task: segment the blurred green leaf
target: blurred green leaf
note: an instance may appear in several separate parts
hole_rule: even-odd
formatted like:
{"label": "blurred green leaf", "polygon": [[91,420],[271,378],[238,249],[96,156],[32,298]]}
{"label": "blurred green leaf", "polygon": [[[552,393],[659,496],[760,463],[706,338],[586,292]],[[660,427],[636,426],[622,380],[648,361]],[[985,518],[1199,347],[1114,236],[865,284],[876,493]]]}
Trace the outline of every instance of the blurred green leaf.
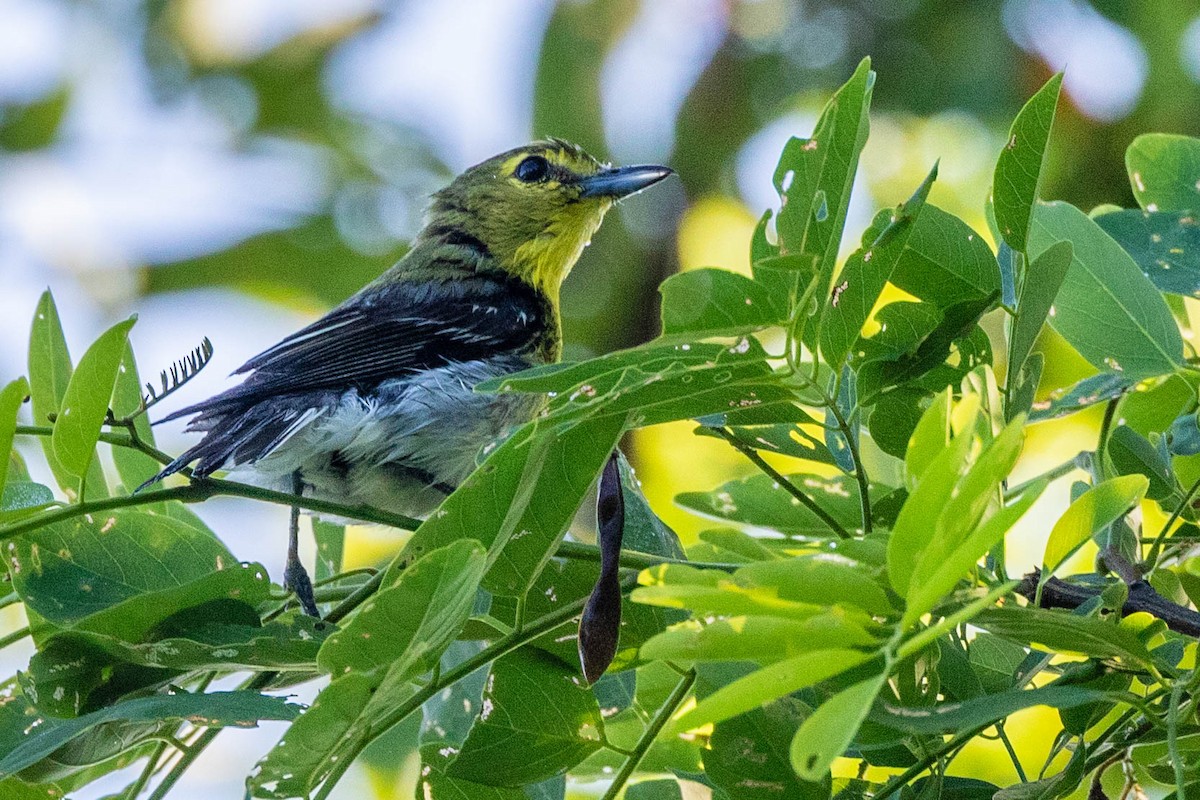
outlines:
{"label": "blurred green leaf", "polygon": [[1054,118],[1062,82],[1062,73],[1057,73],[1023,107],[1012,124],[1007,142],[996,164],[993,183],[993,203],[998,228],[1006,241],[1014,250],[1025,252],[1029,226],[1041,179],[1047,144]]}
{"label": "blurred green leaf", "polygon": [[26,717],[26,734],[0,757],[0,777],[7,777],[38,762],[75,738],[102,724],[116,721],[135,722],[153,722],[161,720],[188,720],[203,727],[255,727],[259,720],[294,720],[301,709],[281,698],[264,695],[249,690],[192,694],[183,692],[125,700],[105,709],[80,717],[65,720],[37,716],[42,724],[33,724],[34,718]]}
{"label": "blurred green leaf", "polygon": [[98,338],[84,354],[72,375],[63,396],[51,439],[56,458],[65,471],[79,478],[85,476],[95,456],[95,449],[110,402],[122,360],[127,348],[128,333],[136,320],[132,318],[112,327]]}
{"label": "blurred green leaf", "polygon": [[804,722],[793,737],[790,748],[790,761],[795,772],[805,781],[819,781],[825,778],[833,761],[847,749],[887,679],[888,674],[884,673],[864,680],[839,692],[823,703]]}
{"label": "blurred green leaf", "polygon": [[[9,456],[12,451],[18,412],[29,393],[28,382],[22,377],[7,384],[0,392],[0,497],[6,487],[9,468]],[[5,502],[3,510],[10,510]]]}
{"label": "blurred green leaf", "polygon": [[1092,537],[1136,506],[1146,494],[1150,484],[1149,480],[1142,475],[1126,475],[1107,480],[1092,487],[1072,503],[1055,524],[1046,545],[1043,561],[1042,577],[1045,581],[1076,551]]}
{"label": "blurred green leaf", "polygon": [[[1182,361],[1182,339],[1170,311],[1162,297],[1129,256],[1086,215],[1066,202],[1040,203],[1035,211],[1028,252],[1035,259],[1057,242],[1067,240],[1073,244],[1073,261],[1050,313],[1050,323],[1080,354],[1098,369],[1121,373],[1133,379],[1153,377],[1173,372]],[[1106,321],[1102,327],[1095,324],[1098,319]]]}
{"label": "blurred green leaf", "polygon": [[1137,136],[1126,150],[1126,165],[1134,195],[1142,208],[1148,211],[1169,211],[1200,210],[1200,139],[1173,134],[1151,133]]}
{"label": "blurred green leaf", "polygon": [[57,136],[71,97],[70,90],[63,86],[32,102],[22,105],[11,105],[7,103],[0,111],[0,150],[7,152],[37,151],[49,147]]}
{"label": "blurred green leaf", "polygon": [[397,245],[388,253],[377,256],[362,255],[347,244],[330,217],[319,216],[292,228],[260,234],[226,250],[148,269],[145,273],[146,291],[153,294],[212,286],[230,287],[261,296],[294,298],[305,294],[310,301],[332,306],[350,296],[379,275],[406,252],[405,246]]}
{"label": "blurred green leaf", "polygon": [[6,483],[0,501],[0,522],[9,522],[18,520],[36,513],[54,503],[53,491],[41,484],[25,480],[11,480],[12,475]]}
{"label": "blurred green leaf", "polygon": [[481,713],[457,756],[446,771],[450,776],[494,786],[520,786],[550,778],[573,766],[601,746],[600,739],[603,723],[597,701],[573,669],[552,657],[533,649],[521,649],[494,662],[485,689]]}

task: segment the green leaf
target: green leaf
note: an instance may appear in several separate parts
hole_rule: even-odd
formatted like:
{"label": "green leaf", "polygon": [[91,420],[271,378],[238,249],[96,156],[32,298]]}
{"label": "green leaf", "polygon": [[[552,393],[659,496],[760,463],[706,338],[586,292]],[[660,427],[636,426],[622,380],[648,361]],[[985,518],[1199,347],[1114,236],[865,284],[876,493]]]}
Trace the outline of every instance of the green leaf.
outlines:
{"label": "green leaf", "polygon": [[803,780],[818,781],[825,777],[833,761],[847,749],[887,679],[887,674],[883,673],[860,682],[840,692],[822,704],[799,728],[791,742],[790,759],[793,769]]}
{"label": "green leaf", "polygon": [[[127,340],[112,394],[112,410],[117,419],[136,413],[142,406],[142,385],[131,344]],[[148,455],[132,448],[113,445],[111,449],[115,467],[125,489],[130,492],[158,473],[162,466]],[[144,412],[136,417],[133,424],[139,440],[144,443],[153,446],[155,441],[149,418]]]}
{"label": "green leaf", "polygon": [[512,533],[494,560],[482,584],[485,589],[497,594],[523,596],[540,573],[575,516],[583,499],[587,495],[626,428],[625,417],[611,416],[581,422],[553,437],[549,443],[531,494],[523,509],[515,504],[509,511],[506,519],[494,521],[497,527],[513,518],[514,511],[523,511],[512,527]]}
{"label": "green leaf", "polygon": [[53,784],[39,783],[35,785],[14,778],[0,779],[0,795],[8,800],[59,800],[64,796],[62,790]]}
{"label": "green leaf", "polygon": [[[56,306],[48,289],[40,298],[31,328],[28,363],[33,419],[36,425],[47,425],[52,417],[58,414],[73,372],[72,363]],[[72,500],[78,498],[79,480],[62,465],[56,455],[51,437],[39,437],[49,465],[58,483]],[[85,481],[88,498],[107,497],[107,489],[99,463],[94,461]]]}
{"label": "green leaf", "polygon": [[851,559],[835,553],[815,553],[782,560],[761,561],[741,567],[734,573],[734,579],[747,585],[774,589],[781,598],[794,601],[828,605],[845,604],[861,608],[873,616],[886,616],[895,610],[883,588],[875,581],[871,570]]}
{"label": "green leaf", "polygon": [[0,392],[0,495],[6,487],[10,457],[13,447],[17,415],[29,392],[29,387],[25,378],[19,378],[6,385]]}
{"label": "green leaf", "polygon": [[[731,481],[710,492],[688,492],[676,496],[675,502],[684,508],[708,518],[772,529],[788,535],[812,538],[831,538],[834,534],[826,523],[765,474],[756,474],[744,479]],[[852,530],[861,524],[858,484],[854,479],[843,475],[828,477],[806,474],[788,476],[789,481],[810,496],[812,500],[846,528]],[[885,493],[885,488],[871,485],[868,492],[874,500]]]}
{"label": "green leaf", "polygon": [[[784,203],[775,221],[781,254],[799,256],[801,260],[815,265],[818,276],[818,296],[827,296],[832,287],[839,246],[859,157],[869,132],[868,114],[875,78],[868,59],[863,59],[850,79],[837,91],[824,108],[811,137],[807,139],[792,138],[785,146],[775,173],[774,182]],[[818,321],[824,306],[818,303],[813,309]],[[814,330],[802,313],[800,323],[806,325],[805,331]]]}
{"label": "green leaf", "polygon": [[1134,195],[1142,208],[1148,211],[1167,211],[1200,210],[1200,139],[1172,134],[1153,133],[1137,136],[1126,151],[1126,164]]}
{"label": "green leaf", "polygon": [[1200,225],[1196,211],[1152,212],[1133,210],[1120,210],[1095,217],[1096,223],[1128,253],[1142,271],[1160,291],[1191,297],[1200,296]]}
{"label": "green leaf", "polygon": [[1016,320],[1012,324],[1010,335],[1007,380],[1010,386],[1015,382],[1027,359],[1049,313],[1073,259],[1073,249],[1070,242],[1062,241],[1051,246],[1029,264],[1021,291]]}
{"label": "green leaf", "polygon": [[350,747],[361,743],[367,733],[357,723],[378,688],[378,678],[362,673],[351,673],[334,680],[320,692],[310,707],[299,716],[272,750],[257,763],[246,781],[248,795],[255,797],[283,798],[306,797],[325,778]]}
{"label": "green leaf", "polygon": [[951,441],[952,432],[950,423],[953,404],[953,392],[948,390],[938,394],[929,407],[921,416],[910,437],[905,455],[906,483],[910,488],[916,486],[928,468]]}
{"label": "green leaf", "polygon": [[0,778],[7,777],[38,762],[75,738],[102,724],[114,722],[155,722],[163,720],[186,720],[203,727],[255,727],[259,720],[294,720],[301,709],[281,698],[264,695],[250,691],[228,691],[203,694],[175,693],[125,700],[107,708],[77,718],[63,719],[44,717],[26,717],[26,734],[0,757]]}
{"label": "green leaf", "polygon": [[312,525],[317,551],[315,580],[319,582],[334,577],[342,572],[345,542],[345,526],[324,521],[313,517]]}
{"label": "green leaf", "polygon": [[6,483],[0,503],[0,522],[12,522],[32,515],[54,503],[54,495],[50,488],[35,482],[24,480],[11,480]]}
{"label": "green leaf", "polygon": [[421,746],[421,775],[418,787],[418,796],[430,800],[527,800],[527,796],[523,789],[484,785],[448,775],[447,771],[454,758],[454,749],[434,743]]}
{"label": "green leaf", "polygon": [[702,699],[690,710],[668,723],[668,731],[683,732],[710,723],[726,720],[796,691],[814,685],[844,672],[872,658],[874,654],[846,649],[813,650],[769,665],[728,683]]}
{"label": "green leaf", "polygon": [[915,734],[950,734],[999,721],[1023,709],[1044,705],[1059,708],[1071,708],[1109,698],[1109,693],[1088,688],[1066,685],[1053,685],[1034,689],[1015,689],[978,697],[959,703],[946,703],[927,708],[899,707],[883,704],[883,708],[871,715],[872,721]]}
{"label": "green leaf", "polygon": [[1053,652],[1064,653],[1078,653],[1097,658],[1121,658],[1133,663],[1148,664],[1152,662],[1152,657],[1136,634],[1129,628],[1093,617],[1029,607],[1000,607],[987,609],[973,618],[972,624],[990,632],[1024,644],[1038,644]]}
{"label": "green leaf", "polygon": [[1045,363],[1044,355],[1039,352],[1028,356],[1023,367],[1010,385],[1010,397],[1009,402],[1005,404],[1005,419],[1010,420],[1021,414],[1029,416],[1035,403],[1036,392],[1039,386]]}
{"label": "green leaf", "polygon": [[319,668],[335,676],[353,672],[372,672],[382,669],[406,669],[416,674],[432,669],[444,649],[456,636],[472,610],[477,590],[486,566],[485,553],[476,540],[464,539],[434,551],[404,570],[390,571],[381,590],[363,605],[349,623],[326,639],[318,658]]}
{"label": "green leaf", "polygon": [[1015,250],[1025,252],[1030,221],[1038,193],[1048,140],[1054,118],[1062,82],[1062,73],[1057,73],[1026,104],[1014,120],[1009,132],[1009,138],[997,161],[993,183],[993,204],[997,225],[1004,239]]}
{"label": "green leaf", "polygon": [[937,173],[936,164],[910,199],[893,210],[880,212],[862,237],[862,246],[849,257],[837,278],[823,314],[820,335],[820,350],[826,364],[837,372],[859,338],[863,327],[897,264],[916,225]]}
{"label": "green leaf", "polygon": [[603,723],[598,705],[590,690],[582,684],[574,669],[534,649],[521,649],[494,662],[484,693],[481,713],[456,758],[447,771],[450,776],[493,786],[520,786],[550,778],[573,766],[599,748]]}
{"label": "green leaf", "polygon": [[739,616],[717,619],[703,624],[693,620],[675,626],[652,637],[641,648],[642,658],[669,661],[752,661],[765,665],[792,658],[811,651],[842,648],[875,646],[878,642],[861,624],[850,619],[839,609],[798,620],[772,616]]}
{"label": "green leaf", "polygon": [[1144,475],[1150,482],[1145,496],[1153,500],[1160,501],[1170,498],[1177,492],[1183,494],[1168,457],[1128,425],[1119,425],[1112,429],[1107,444],[1106,453],[1118,475]]}
{"label": "green leaf", "polygon": [[1094,486],[1073,502],[1067,510],[1054,525],[1047,543],[1043,559],[1043,580],[1048,579],[1068,558],[1094,535],[1127,513],[1142,500],[1151,483],[1143,475],[1127,475],[1110,479]]}
{"label": "green leaf", "polygon": [[1065,202],[1040,203],[1035,212],[1028,250],[1035,259],[1057,242],[1067,240],[1073,244],[1073,261],[1050,313],[1050,323],[1082,356],[1100,370],[1119,372],[1132,379],[1154,377],[1173,372],[1182,361],[1182,339],[1166,302],[1125,251],[1082,212]]}
{"label": "green leaf", "polygon": [[927,202],[906,244],[905,251],[893,271],[890,280],[894,285],[940,309],[944,309],[962,303],[978,301],[1000,291],[1001,281],[999,266],[987,242],[960,218]]}
{"label": "green leaf", "polygon": [[934,608],[977,563],[1029,509],[1044,491],[1046,483],[1035,485],[1021,495],[1017,500],[1001,509],[972,531],[967,537],[944,558],[935,558],[931,552],[922,557],[918,564],[909,587],[902,627],[909,627]]}
{"label": "green leaf", "polygon": [[891,583],[898,594],[906,596],[911,585],[912,575],[923,552],[936,533],[938,520],[950,499],[961,476],[965,471],[973,437],[974,421],[978,414],[978,403],[975,395],[968,395],[961,405],[969,411],[970,423],[954,426],[958,433],[929,464],[921,479],[904,504],[896,520],[887,548],[888,572]]}
{"label": "green leaf", "polygon": [[14,588],[28,607],[55,624],[69,625],[140,594],[181,586],[220,570],[235,567],[239,563],[221,543],[207,533],[163,515],[149,511],[117,510],[53,523],[26,534],[11,542],[5,553]]}
{"label": "green leaf", "polygon": [[624,454],[618,448],[617,457],[625,514],[622,549],[679,559],[685,558],[684,550],[677,534],[658,517],[650,506],[632,467]]}
{"label": "green leaf", "polygon": [[662,322],[664,335],[692,333],[701,336],[734,336],[748,333],[785,322],[787,318],[787,307],[779,305],[767,287],[742,275],[726,270],[709,268],[685,271],[670,277],[659,286],[662,297]]}
{"label": "green leaf", "polygon": [[704,767],[707,777],[733,800],[829,800],[832,780],[827,776],[815,782],[802,781],[795,776],[786,755],[793,733],[811,713],[811,709],[794,698],[785,697],[732,719],[717,724],[709,739],[709,748],[703,751]]}
{"label": "green leaf", "polygon": [[1057,390],[1044,400],[1034,403],[1030,421],[1037,422],[1060,418],[1100,403],[1107,402],[1131,390],[1136,381],[1121,373],[1104,372],[1081,380],[1069,387]]}
{"label": "green leaf", "polygon": [[55,455],[63,469],[73,476],[84,477],[93,459],[102,424],[108,410],[121,361],[127,347],[128,333],[136,320],[132,318],[112,327],[98,338],[82,357],[67,386],[51,437]]}

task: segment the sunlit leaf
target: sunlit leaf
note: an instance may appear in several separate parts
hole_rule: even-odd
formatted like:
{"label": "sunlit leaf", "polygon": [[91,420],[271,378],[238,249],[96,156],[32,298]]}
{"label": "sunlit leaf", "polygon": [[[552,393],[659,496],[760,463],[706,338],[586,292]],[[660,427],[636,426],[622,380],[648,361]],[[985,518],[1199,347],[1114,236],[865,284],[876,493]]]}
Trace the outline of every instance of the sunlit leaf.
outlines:
{"label": "sunlit leaf", "polygon": [[1043,575],[1046,579],[1065,561],[1094,535],[1131,510],[1145,495],[1151,482],[1142,475],[1127,475],[1110,479],[1092,487],[1072,503],[1052,528],[1043,557]]}
{"label": "sunlit leaf", "polygon": [[1062,72],[1051,78],[1021,109],[1011,126],[1008,139],[997,161],[993,183],[993,204],[998,227],[1006,242],[1015,250],[1025,252],[1030,220],[1040,184],[1047,143],[1054,118],[1062,81]]}
{"label": "sunlit leaf", "polygon": [[810,781],[822,780],[835,758],[840,757],[849,745],[887,678],[886,673],[866,679],[843,690],[819,706],[797,731],[790,745],[790,760],[793,768],[802,779]]}
{"label": "sunlit leaf", "polygon": [[1150,211],[1169,211],[1200,210],[1200,139],[1173,134],[1151,133],[1137,136],[1126,151],[1126,164],[1134,195],[1143,209]]}

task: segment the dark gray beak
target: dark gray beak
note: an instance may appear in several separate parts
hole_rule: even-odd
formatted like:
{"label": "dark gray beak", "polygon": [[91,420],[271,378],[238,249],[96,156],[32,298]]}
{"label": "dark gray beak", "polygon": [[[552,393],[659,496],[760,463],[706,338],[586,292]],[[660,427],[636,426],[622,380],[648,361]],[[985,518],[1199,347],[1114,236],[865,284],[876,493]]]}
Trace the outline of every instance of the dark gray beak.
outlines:
{"label": "dark gray beak", "polygon": [[655,165],[638,165],[605,169],[593,175],[580,180],[581,196],[585,198],[606,197],[617,199],[636,193],[657,183],[675,172],[671,168]]}

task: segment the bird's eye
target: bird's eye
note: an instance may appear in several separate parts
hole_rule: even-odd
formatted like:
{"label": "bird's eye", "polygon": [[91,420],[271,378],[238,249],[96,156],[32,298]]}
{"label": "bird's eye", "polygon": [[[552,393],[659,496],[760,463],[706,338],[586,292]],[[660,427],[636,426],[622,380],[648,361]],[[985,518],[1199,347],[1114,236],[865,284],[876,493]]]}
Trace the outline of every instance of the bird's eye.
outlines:
{"label": "bird's eye", "polygon": [[544,180],[548,177],[550,170],[550,164],[546,159],[540,156],[529,156],[519,163],[514,172],[515,177],[526,183],[536,183]]}

